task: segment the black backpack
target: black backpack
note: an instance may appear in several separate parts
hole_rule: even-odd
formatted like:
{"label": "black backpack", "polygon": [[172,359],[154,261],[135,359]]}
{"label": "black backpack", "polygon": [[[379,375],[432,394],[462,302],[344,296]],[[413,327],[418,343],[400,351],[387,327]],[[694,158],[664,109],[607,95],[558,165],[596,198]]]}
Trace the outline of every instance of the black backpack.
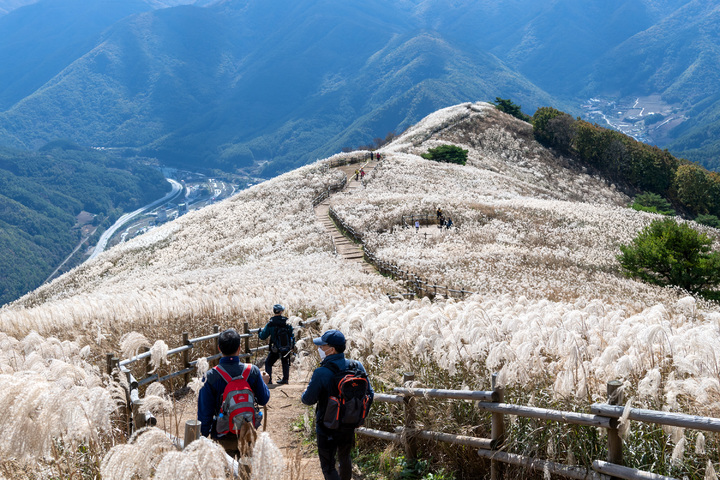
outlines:
{"label": "black backpack", "polygon": [[292,335],[292,326],[285,324],[287,325],[277,325],[275,328],[271,347],[272,351],[284,355],[288,354],[294,347],[294,339]]}
{"label": "black backpack", "polygon": [[328,401],[323,424],[327,429],[355,428],[363,424],[370,408],[369,383],[366,373],[359,368],[357,362],[351,360],[345,370],[340,370],[336,364],[329,362],[323,366],[334,372],[332,381],[333,389]]}

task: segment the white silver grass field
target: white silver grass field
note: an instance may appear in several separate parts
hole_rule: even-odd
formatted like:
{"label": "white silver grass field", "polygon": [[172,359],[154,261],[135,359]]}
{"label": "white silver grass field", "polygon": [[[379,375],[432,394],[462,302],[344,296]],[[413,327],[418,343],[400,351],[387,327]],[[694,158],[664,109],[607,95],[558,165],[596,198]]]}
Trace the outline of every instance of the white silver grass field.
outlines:
{"label": "white silver grass field", "polygon": [[[174,452],[160,434],[148,432],[152,447],[135,456],[143,436],[119,446],[101,438],[110,428],[115,403],[114,387],[99,373],[102,356],[111,350],[129,356],[152,346],[155,369],[160,366],[168,349],[178,345],[177,332],[209,333],[212,325],[240,327],[245,320],[256,326],[268,318],[270,306],[281,301],[293,316],[319,314],[325,319],[322,328],[340,328],[351,340],[350,355],[364,361],[378,385],[395,386],[402,370],[434,367],[439,374],[422,380],[436,387],[487,388],[489,374],[499,371],[502,384],[538,396],[579,401],[603,400],[607,380],[622,379],[635,405],[720,416],[720,310],[717,305],[624,278],[615,259],[620,244],[629,242],[655,216],[626,209],[629,197],[550,153],[533,140],[530,126],[501,113],[486,103],[456,105],[432,114],[382,150],[385,159],[369,178],[366,188],[333,195],[333,208],[360,233],[378,256],[437,283],[477,293],[463,300],[415,300],[390,303],[386,295],[401,289],[395,282],[334,256],[330,239],[310,206],[315,193],[338,181],[340,173],[322,160],[245,190],[228,200],[187,215],[110,250],[0,310],[0,404],[7,416],[1,427],[0,456],[28,463],[50,461],[57,439],[64,445],[99,444],[104,479],[122,473],[140,478],[182,478],[176,467],[202,467],[206,478],[224,478],[225,472],[211,470],[215,448],[206,442],[187,452]],[[440,206],[459,228],[426,236],[400,227],[401,214],[433,213]],[[470,150],[467,166],[440,164],[422,159],[419,154],[447,142]],[[258,452],[273,452],[270,439],[260,439]],[[259,453],[253,462],[267,462],[271,455]],[[156,392],[157,408],[162,408],[163,392]],[[683,454],[678,438],[676,459]],[[716,237],[718,232],[694,225]],[[275,471],[269,463],[262,472]]]}

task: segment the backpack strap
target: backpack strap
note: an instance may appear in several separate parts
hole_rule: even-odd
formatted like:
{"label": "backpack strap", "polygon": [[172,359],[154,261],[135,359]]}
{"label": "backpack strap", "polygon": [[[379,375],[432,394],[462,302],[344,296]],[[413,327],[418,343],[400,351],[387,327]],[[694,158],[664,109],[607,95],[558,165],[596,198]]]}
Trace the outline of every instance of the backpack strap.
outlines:
{"label": "backpack strap", "polygon": [[252,364],[244,364],[244,368],[242,372],[239,376],[232,377],[221,364],[219,364],[213,369],[218,372],[224,380],[228,383],[235,379],[242,378],[247,381],[249,377],[252,370]]}
{"label": "backpack strap", "polygon": [[340,369],[335,363],[331,362],[327,362],[326,364],[320,366],[327,368],[333,373],[333,375],[339,374],[341,370]]}
{"label": "backpack strap", "polygon": [[[331,362],[326,362],[328,363],[321,366],[329,369],[334,375],[340,373],[341,369],[335,363]],[[357,362],[354,360],[348,360],[346,370],[357,370]]]}

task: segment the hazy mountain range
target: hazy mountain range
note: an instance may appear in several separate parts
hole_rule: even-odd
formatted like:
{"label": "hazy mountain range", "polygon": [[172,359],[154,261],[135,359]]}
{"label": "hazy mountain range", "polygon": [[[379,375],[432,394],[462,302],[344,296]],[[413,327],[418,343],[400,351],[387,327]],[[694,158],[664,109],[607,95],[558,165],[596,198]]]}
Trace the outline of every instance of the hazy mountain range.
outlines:
{"label": "hazy mountain range", "polygon": [[[416,1],[382,2],[376,1],[236,0],[193,2],[43,0],[0,16],[0,142],[13,147],[34,149],[52,139],[66,138],[84,145],[131,148],[171,164],[236,169],[264,165],[264,174],[272,174],[407,127],[437,108],[467,100],[493,100],[495,96],[510,97],[531,114],[539,106],[552,105],[572,111],[577,99],[600,93],[646,94],[659,93],[686,100],[698,115],[677,133],[691,135],[708,123],[707,114],[717,107],[702,86],[711,84],[719,70],[713,60],[717,39],[712,25],[718,2],[617,0],[599,3],[586,0]],[[682,149],[694,148],[691,141],[677,137]]]}

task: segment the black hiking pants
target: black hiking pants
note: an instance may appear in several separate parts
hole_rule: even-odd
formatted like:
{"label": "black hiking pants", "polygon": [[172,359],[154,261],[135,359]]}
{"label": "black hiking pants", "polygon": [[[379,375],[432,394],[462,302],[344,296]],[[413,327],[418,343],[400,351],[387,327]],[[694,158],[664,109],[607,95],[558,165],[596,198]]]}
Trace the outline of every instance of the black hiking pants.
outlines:
{"label": "black hiking pants", "polygon": [[[329,434],[316,430],[317,436],[318,453],[321,467],[325,480],[350,480],[352,476],[351,451],[354,446],[355,434],[354,430],[349,430],[333,432]],[[336,470],[336,458],[337,457],[338,467]]]}
{"label": "black hiking pants", "polygon": [[270,351],[266,359],[265,364],[265,370],[270,376],[272,382],[272,369],[277,360],[280,359],[282,368],[282,377],[281,381],[285,382],[289,381],[290,354],[283,356],[279,353]]}

